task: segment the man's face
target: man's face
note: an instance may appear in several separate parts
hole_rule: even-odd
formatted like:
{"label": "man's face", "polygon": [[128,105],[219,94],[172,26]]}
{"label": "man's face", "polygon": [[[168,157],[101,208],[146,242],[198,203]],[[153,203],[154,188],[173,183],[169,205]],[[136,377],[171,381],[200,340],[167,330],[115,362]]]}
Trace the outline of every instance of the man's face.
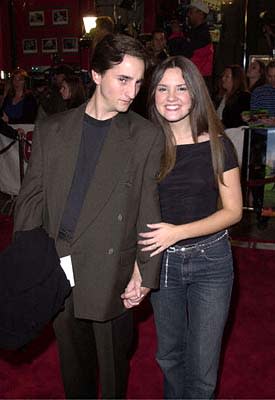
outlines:
{"label": "man's face", "polygon": [[60,89],[62,84],[65,77],[66,76],[62,73],[58,74],[55,74],[54,77],[54,82],[56,86]]}
{"label": "man's face", "polygon": [[189,7],[187,14],[189,24],[192,26],[196,26],[201,23],[201,19],[202,15],[201,11],[194,7]]}
{"label": "man's face", "polygon": [[268,68],[266,78],[267,76],[267,81],[274,89],[275,87],[275,68]]}
{"label": "man's face", "polygon": [[152,40],[152,45],[155,52],[159,52],[163,50],[165,47],[166,43],[165,34],[162,32],[156,32],[153,37]]}
{"label": "man's face", "polygon": [[21,89],[22,91],[25,85],[25,78],[19,74],[15,74],[12,81],[14,89],[16,90],[20,90]]}
{"label": "man's face", "polygon": [[67,100],[70,99],[71,95],[70,87],[69,86],[67,82],[65,81],[63,81],[61,85],[60,92],[63,99],[63,100]]}
{"label": "man's face", "polygon": [[114,66],[103,74],[98,73],[92,70],[93,79],[96,84],[96,90],[94,94],[95,98],[95,103],[101,115],[104,115],[104,119],[111,118],[120,112],[126,112],[138,93],[142,82],[145,68],[143,60],[129,55],[125,55],[122,62]]}

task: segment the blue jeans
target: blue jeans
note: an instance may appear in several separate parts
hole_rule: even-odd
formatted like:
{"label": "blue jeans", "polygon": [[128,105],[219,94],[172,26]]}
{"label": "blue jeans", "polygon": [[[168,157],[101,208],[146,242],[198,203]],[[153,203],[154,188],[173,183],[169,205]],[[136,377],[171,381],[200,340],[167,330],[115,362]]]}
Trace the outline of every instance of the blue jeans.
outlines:
{"label": "blue jeans", "polygon": [[158,339],[157,360],[164,374],[164,398],[189,399],[208,399],[214,397],[222,338],[229,308],[233,281],[233,267],[231,249],[226,230],[213,235],[195,245],[170,247],[164,254],[161,273],[160,290],[151,293],[151,300],[153,307]]}

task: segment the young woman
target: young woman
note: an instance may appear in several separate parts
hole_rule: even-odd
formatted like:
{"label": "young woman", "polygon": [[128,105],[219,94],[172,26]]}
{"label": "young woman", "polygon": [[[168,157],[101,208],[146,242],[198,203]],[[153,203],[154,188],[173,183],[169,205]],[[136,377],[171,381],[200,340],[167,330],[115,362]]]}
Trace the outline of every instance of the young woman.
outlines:
{"label": "young woman", "polygon": [[230,128],[238,127],[245,124],[244,123],[241,115],[243,111],[246,111],[250,109],[250,94],[247,90],[246,77],[243,68],[239,65],[228,65],[225,69],[222,75],[221,80],[221,86],[224,91],[224,95],[217,110],[219,116],[223,123],[225,129]]}
{"label": "young woman", "polygon": [[[149,231],[141,233],[139,243],[152,256],[164,251],[160,287],[151,297],[153,306],[158,338],[157,360],[164,374],[164,397],[181,399],[188,398],[205,399],[213,397],[216,382],[222,336],[228,313],[233,279],[232,256],[226,228],[238,222],[242,214],[242,200],[238,165],[232,144],[224,133],[209,96],[204,80],[192,62],[180,55],[166,60],[157,67],[153,75],[149,95],[151,119],[163,130],[166,136],[166,149],[159,177],[159,191],[163,223],[148,224]],[[218,197],[222,206],[217,207]]]}
{"label": "young woman", "polygon": [[79,106],[86,101],[86,98],[84,86],[80,78],[76,76],[72,75],[72,76],[65,77],[61,84],[60,91],[61,95],[63,99],[66,103],[66,108],[68,109],[75,108]]}
{"label": "young woman", "polygon": [[262,61],[255,59],[250,63],[246,74],[248,82],[248,89],[250,93],[256,88],[265,84],[265,65]]}
{"label": "young woman", "polygon": [[26,83],[28,76],[27,72],[24,70],[19,68],[14,71],[11,75],[11,85],[4,99],[1,110],[2,114],[3,114],[2,119],[7,123],[11,124],[34,123],[36,117],[37,111],[37,103],[32,93],[26,87]]}

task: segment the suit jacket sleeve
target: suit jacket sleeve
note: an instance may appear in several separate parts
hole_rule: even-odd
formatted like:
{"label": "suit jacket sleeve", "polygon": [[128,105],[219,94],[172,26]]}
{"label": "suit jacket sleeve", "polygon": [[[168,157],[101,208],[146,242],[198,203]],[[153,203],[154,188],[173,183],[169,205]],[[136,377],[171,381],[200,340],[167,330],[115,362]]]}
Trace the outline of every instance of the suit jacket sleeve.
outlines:
{"label": "suit jacket sleeve", "polygon": [[[164,148],[164,137],[160,131],[157,131],[154,141],[148,155],[144,171],[141,197],[138,222],[137,223],[137,232],[144,232],[149,230],[147,226],[148,223],[154,223],[161,222],[160,209],[158,191],[157,176],[160,169],[160,163]],[[142,286],[153,288],[157,288],[159,285],[160,265],[161,255],[150,257],[150,252],[141,252],[141,248],[139,245],[137,255],[137,260],[142,278]]]}
{"label": "suit jacket sleeve", "polygon": [[39,129],[40,128],[36,127],[33,135],[32,152],[27,170],[16,202],[14,224],[14,232],[21,230],[30,230],[43,225],[43,205],[44,201],[43,190],[43,165],[41,145],[41,139]]}

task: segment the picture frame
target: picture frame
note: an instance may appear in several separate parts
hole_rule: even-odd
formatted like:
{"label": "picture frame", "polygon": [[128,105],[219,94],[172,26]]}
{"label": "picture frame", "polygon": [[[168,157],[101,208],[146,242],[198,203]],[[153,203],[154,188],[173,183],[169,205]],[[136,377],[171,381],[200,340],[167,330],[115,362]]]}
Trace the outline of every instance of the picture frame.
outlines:
{"label": "picture frame", "polygon": [[64,37],[62,40],[62,51],[65,52],[78,52],[78,38],[76,37]]}
{"label": "picture frame", "polygon": [[42,53],[56,53],[58,50],[57,42],[57,38],[43,38],[42,40],[42,44],[41,49],[42,47]]}
{"label": "picture frame", "polygon": [[44,11],[42,10],[38,10],[36,11],[30,11],[29,14],[29,26],[41,26],[45,25],[45,18]]}
{"label": "picture frame", "polygon": [[23,39],[22,41],[23,53],[26,54],[33,54],[38,53],[37,39],[30,38],[32,39]]}
{"label": "picture frame", "polygon": [[52,24],[55,25],[64,25],[69,23],[69,16],[68,9],[53,9],[52,12]]}

